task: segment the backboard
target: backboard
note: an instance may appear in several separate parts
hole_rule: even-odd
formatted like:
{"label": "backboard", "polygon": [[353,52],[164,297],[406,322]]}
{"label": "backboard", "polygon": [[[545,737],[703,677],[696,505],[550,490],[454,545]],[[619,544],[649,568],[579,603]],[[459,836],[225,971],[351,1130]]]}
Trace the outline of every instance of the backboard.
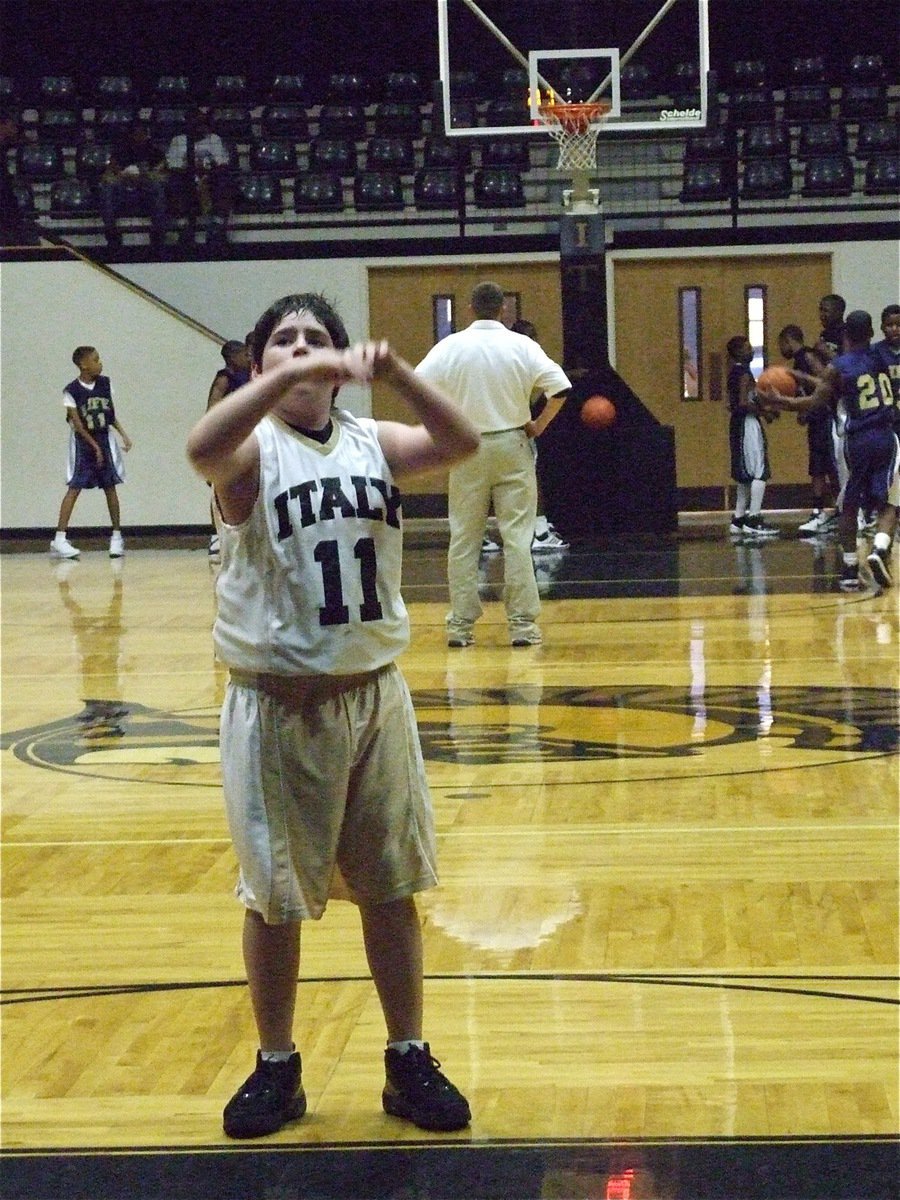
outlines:
{"label": "backboard", "polygon": [[495,136],[546,133],[537,110],[542,102],[606,100],[612,107],[602,126],[606,132],[657,132],[662,128],[693,128],[706,126],[709,59],[708,0],[437,0],[441,90],[447,136]]}

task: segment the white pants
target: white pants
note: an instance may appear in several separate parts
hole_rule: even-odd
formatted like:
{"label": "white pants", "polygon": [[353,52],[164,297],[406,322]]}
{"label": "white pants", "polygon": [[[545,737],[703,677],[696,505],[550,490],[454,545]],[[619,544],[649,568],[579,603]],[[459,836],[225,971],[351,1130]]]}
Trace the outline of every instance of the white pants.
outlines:
{"label": "white pants", "polygon": [[504,559],[503,599],[510,628],[519,631],[526,631],[533,626],[540,612],[540,600],[535,578],[531,550],[537,503],[537,487],[533,444],[521,428],[483,434],[479,451],[451,470],[449,480],[449,508],[450,542],[448,557],[448,574],[451,608],[447,625],[452,629],[468,629],[483,612],[478,592],[478,564],[485,524],[492,501],[503,543]]}

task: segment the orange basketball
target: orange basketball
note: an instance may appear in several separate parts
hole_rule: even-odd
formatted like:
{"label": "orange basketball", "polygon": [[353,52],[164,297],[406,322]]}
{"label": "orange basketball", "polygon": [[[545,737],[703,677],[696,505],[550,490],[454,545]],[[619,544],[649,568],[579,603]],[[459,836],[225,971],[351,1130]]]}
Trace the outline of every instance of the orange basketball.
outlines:
{"label": "orange basketball", "polygon": [[793,376],[786,367],[775,365],[762,370],[757,382],[757,389],[762,392],[774,392],[781,395],[793,397],[797,392],[797,383]]}
{"label": "orange basketball", "polygon": [[600,395],[595,395],[588,398],[583,405],[580,412],[581,420],[589,427],[595,429],[605,429],[611,426],[615,420],[617,415],[615,406],[607,397]]}

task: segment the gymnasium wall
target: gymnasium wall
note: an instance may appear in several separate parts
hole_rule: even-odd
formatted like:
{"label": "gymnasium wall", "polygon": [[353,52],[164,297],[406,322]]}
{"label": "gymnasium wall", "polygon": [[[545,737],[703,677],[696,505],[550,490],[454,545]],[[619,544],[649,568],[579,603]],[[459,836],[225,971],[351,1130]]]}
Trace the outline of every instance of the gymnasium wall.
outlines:
{"label": "gymnasium wall", "polygon": [[[2,321],[0,328],[0,432],[2,439],[2,485],[0,489],[0,524],[3,530],[51,531],[64,492],[67,433],[61,402],[62,387],[76,375],[70,354],[77,344],[96,344],[113,382],[119,414],[136,446],[127,458],[128,478],[121,490],[123,527],[202,526],[207,521],[208,491],[187,465],[183,450],[187,432],[203,409],[211,378],[220,365],[219,340],[243,337],[272,298],[297,290],[321,290],[338,301],[352,340],[368,335],[368,269],[370,265],[411,267],[410,258],[368,260],[363,258],[137,265],[125,268],[131,280],[211,331],[206,333],[156,304],[151,296],[82,261],[5,262],[0,270]],[[898,242],[854,242],[816,246],[817,251],[832,254],[834,289],[846,297],[851,307],[869,308],[876,318],[883,304],[897,301],[900,258]],[[72,528],[107,526],[103,493],[83,493],[75,510]],[[367,391],[347,388],[341,402],[358,413],[370,411]],[[468,256],[441,262],[483,263],[485,276],[500,273],[503,261]],[[610,310],[610,346],[614,348],[615,311]],[[766,253],[768,248],[746,246],[741,253]],[[520,254],[507,261],[525,262]]]}

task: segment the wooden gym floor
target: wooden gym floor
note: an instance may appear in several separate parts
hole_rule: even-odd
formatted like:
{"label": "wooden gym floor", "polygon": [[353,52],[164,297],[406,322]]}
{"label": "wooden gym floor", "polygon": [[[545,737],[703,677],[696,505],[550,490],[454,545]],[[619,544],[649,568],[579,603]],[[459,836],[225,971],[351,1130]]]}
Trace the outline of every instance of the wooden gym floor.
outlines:
{"label": "wooden gym floor", "polygon": [[[5,1200],[389,1198],[415,1200],[778,1198],[886,1200],[895,1195],[898,1117],[898,589],[843,595],[836,588],[837,545],[785,536],[762,546],[733,545],[720,527],[695,526],[670,539],[631,539],[535,557],[544,603],[542,648],[508,648],[500,604],[490,601],[472,649],[446,648],[444,547],[436,535],[408,533],[405,576],[414,637],[402,664],[415,698],[436,812],[442,886],[421,898],[426,954],[426,1031],[447,1072],[470,1096],[474,1123],[463,1135],[426,1135],[380,1109],[382,1024],[352,908],[338,903],[305,931],[297,1029],[310,1115],[260,1143],[230,1144],[220,1130],[221,1107],[251,1067],[256,1044],[240,954],[241,911],[231,894],[235,869],[218,790],[216,724],[225,679],[210,650],[214,572],[198,539],[164,550],[133,540],[122,562],[88,541],[80,563],[52,563],[42,551],[3,556],[3,1162]],[[482,558],[485,597],[496,602],[502,558]]]}

